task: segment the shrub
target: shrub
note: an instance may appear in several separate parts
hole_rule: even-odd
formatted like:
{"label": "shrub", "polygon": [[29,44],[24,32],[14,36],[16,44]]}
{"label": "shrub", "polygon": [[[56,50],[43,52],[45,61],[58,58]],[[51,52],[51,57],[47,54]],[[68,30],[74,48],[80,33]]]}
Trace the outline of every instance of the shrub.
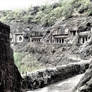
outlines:
{"label": "shrub", "polygon": [[43,68],[46,66],[42,66],[37,60],[36,57],[31,54],[20,52],[22,53],[18,52],[15,52],[14,55],[15,64],[16,64],[18,68],[21,73],[31,72],[36,70],[39,69]]}

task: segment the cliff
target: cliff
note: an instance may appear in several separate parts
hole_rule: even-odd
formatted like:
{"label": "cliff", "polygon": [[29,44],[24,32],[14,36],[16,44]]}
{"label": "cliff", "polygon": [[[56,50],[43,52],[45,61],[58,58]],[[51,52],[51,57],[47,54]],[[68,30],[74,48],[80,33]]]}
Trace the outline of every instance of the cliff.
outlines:
{"label": "cliff", "polygon": [[3,92],[20,92],[21,88],[20,90],[21,86],[21,84],[20,84],[22,80],[21,76],[17,68],[14,63],[13,52],[13,51],[10,47],[10,42],[9,37],[10,31],[10,27],[0,22],[0,91]]}

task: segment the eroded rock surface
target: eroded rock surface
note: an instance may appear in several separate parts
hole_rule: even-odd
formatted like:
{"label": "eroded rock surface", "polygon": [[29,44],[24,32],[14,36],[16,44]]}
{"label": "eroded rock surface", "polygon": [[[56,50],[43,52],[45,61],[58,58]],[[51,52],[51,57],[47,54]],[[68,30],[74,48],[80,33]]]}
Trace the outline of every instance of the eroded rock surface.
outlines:
{"label": "eroded rock surface", "polygon": [[77,86],[74,91],[77,92],[92,92],[92,61],[88,69],[85,73],[85,74],[82,78]]}
{"label": "eroded rock surface", "polygon": [[0,92],[21,92],[20,89],[21,86],[20,85],[22,79],[18,70],[14,63],[13,57],[13,53],[11,48],[10,47],[9,35],[10,33],[10,27],[2,23],[0,23]]}

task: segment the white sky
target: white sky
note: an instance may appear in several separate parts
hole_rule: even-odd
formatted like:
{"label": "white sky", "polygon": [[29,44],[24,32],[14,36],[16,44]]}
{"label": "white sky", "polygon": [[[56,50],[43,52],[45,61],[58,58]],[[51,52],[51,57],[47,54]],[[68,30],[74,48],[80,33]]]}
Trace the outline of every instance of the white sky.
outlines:
{"label": "white sky", "polygon": [[14,9],[27,8],[31,6],[42,5],[48,3],[46,4],[50,4],[54,2],[57,2],[59,0],[0,0],[0,10],[9,10]]}

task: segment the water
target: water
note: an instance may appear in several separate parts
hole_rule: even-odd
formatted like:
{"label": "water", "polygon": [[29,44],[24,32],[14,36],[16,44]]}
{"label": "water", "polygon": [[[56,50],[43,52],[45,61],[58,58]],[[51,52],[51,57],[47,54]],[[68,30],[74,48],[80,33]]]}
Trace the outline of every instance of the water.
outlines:
{"label": "water", "polygon": [[82,75],[78,75],[74,77],[68,79],[61,82],[56,83],[51,85],[47,87],[41,88],[43,89],[39,89],[32,91],[26,91],[29,92],[72,92],[72,91],[79,82],[82,77],[84,74],[80,74]]}

